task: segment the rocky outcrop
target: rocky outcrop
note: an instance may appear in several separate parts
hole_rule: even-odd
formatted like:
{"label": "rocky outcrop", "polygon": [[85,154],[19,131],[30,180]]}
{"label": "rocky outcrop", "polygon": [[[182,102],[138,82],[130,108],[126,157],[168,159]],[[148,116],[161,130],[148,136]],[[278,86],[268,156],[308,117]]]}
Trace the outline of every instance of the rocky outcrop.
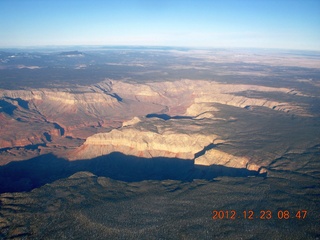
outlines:
{"label": "rocky outcrop", "polygon": [[219,111],[219,109],[215,107],[214,107],[212,103],[205,102],[201,102],[199,103],[194,103],[189,107],[187,109],[185,114],[189,116],[192,116],[198,118],[209,118],[214,117],[214,112]]}
{"label": "rocky outcrop", "polygon": [[266,173],[267,169],[251,161],[254,159],[252,159],[248,156],[236,156],[216,148],[214,148],[207,151],[202,155],[196,158],[195,157],[194,164],[197,165],[207,166],[216,165],[220,165],[228,167],[237,168],[245,168],[251,171],[255,171],[260,173],[261,174]]}
{"label": "rocky outcrop", "polygon": [[[203,155],[195,159],[194,163],[197,165],[202,165],[206,166],[215,165],[223,165],[228,167],[241,168],[246,168],[247,165],[249,161],[250,160],[246,157],[238,157],[233,155],[214,148],[209,150]],[[254,169],[250,169],[248,170],[252,170]]]}
{"label": "rocky outcrop", "polygon": [[142,121],[141,120],[141,119],[137,117],[134,117],[133,119],[123,122],[122,127],[124,127],[134,125]]}
{"label": "rocky outcrop", "polygon": [[138,129],[128,127],[119,130],[115,129],[108,133],[102,133],[96,134],[88,138],[85,142],[71,157],[73,159],[88,159],[108,154],[112,152],[121,152],[127,155],[131,155],[148,158],[155,157],[174,157],[184,159],[193,159],[195,154],[203,149],[203,148],[212,143],[218,138],[218,136],[209,134],[208,135],[204,135],[193,133],[183,133],[168,131],[163,131],[162,133],[151,131],[142,131]]}

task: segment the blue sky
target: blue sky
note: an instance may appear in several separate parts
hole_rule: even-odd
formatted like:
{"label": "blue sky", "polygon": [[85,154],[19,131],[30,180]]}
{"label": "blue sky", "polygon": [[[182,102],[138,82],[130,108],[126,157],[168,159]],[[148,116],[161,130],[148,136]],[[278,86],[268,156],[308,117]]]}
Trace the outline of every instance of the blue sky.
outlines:
{"label": "blue sky", "polygon": [[180,0],[0,0],[0,47],[38,46],[57,45],[126,45],[212,47],[246,47],[320,50],[320,0]]}

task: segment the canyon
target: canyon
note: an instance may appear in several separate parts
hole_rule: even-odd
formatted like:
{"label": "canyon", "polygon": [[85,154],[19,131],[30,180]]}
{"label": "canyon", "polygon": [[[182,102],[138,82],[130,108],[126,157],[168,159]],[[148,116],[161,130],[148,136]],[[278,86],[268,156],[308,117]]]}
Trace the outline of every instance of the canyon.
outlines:
{"label": "canyon", "polygon": [[[188,236],[204,239],[232,239],[241,237],[245,239],[264,239],[268,230],[268,238],[315,239],[319,236],[319,204],[320,102],[319,94],[320,58],[318,53],[282,52],[232,50],[156,49],[132,47],[121,49],[82,49],[75,51],[11,52],[0,52],[0,238],[24,239],[117,238],[135,237],[144,239]],[[212,210],[225,211],[237,210],[238,219],[212,219]],[[272,210],[272,219],[259,219],[259,211]],[[291,219],[279,219],[278,212],[289,210]],[[296,218],[296,212],[307,210],[307,218]],[[244,219],[243,213],[255,212],[254,220]]]}
{"label": "canyon", "polygon": [[[60,157],[64,157],[71,160],[88,159],[116,152],[120,152],[124,154],[149,158],[156,157],[175,157],[185,159],[194,160],[195,164],[206,165],[216,164],[265,172],[273,158],[257,159],[248,152],[242,153],[238,156],[233,155],[232,144],[233,138],[225,138],[216,133],[214,125],[218,122],[230,123],[238,121],[236,117],[231,115],[226,118],[217,117],[221,106],[238,108],[245,112],[252,112],[256,108],[264,108],[270,111],[282,112],[303,117],[308,117],[312,116],[306,105],[296,102],[286,102],[275,99],[241,96],[242,92],[266,93],[279,93],[296,97],[307,97],[303,93],[293,89],[240,84],[227,84],[211,81],[186,79],[170,82],[149,82],[143,83],[116,81],[108,79],[93,85],[68,89],[7,90],[1,90],[0,94],[3,108],[1,114],[2,124],[1,129],[3,136],[0,142],[2,150],[0,161],[2,165],[14,160],[20,160],[47,153],[54,152]],[[27,153],[19,153],[19,148],[39,145]],[[215,149],[203,152],[204,156],[194,156],[211,144]],[[165,120],[160,117],[147,117],[149,114],[164,114],[170,118]],[[222,150],[228,147],[228,151]],[[67,146],[68,150],[64,151]]]}

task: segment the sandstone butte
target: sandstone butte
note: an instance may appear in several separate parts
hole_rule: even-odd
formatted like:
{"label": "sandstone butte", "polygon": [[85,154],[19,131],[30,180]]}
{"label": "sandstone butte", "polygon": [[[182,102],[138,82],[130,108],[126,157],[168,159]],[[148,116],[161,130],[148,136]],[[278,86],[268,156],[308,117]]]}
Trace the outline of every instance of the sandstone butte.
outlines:
{"label": "sandstone butte", "polygon": [[[0,117],[5,120],[2,128],[4,133],[0,142],[0,148],[9,148],[32,144],[54,142],[58,145],[61,138],[68,137],[86,140],[83,145],[67,154],[68,159],[88,159],[117,151],[126,154],[150,158],[158,156],[169,157],[176,157],[184,159],[194,159],[196,154],[209,145],[224,141],[212,130],[206,132],[206,122],[201,122],[200,132],[198,119],[214,119],[215,113],[220,110],[216,103],[242,108],[256,106],[264,107],[277,111],[289,112],[297,115],[308,116],[305,106],[290,102],[282,102],[272,99],[248,97],[241,94],[243,92],[276,92],[298,96],[304,94],[293,89],[240,84],[228,84],[202,80],[182,80],[170,82],[157,82],[141,83],[107,80],[91,86],[84,86],[73,89],[0,90],[0,98],[16,107],[12,115],[1,112]],[[217,164],[254,170],[259,170],[260,166],[250,162],[252,158],[245,156],[236,156],[217,149],[211,149],[201,156],[195,159],[195,164],[209,165]],[[148,113],[164,113],[170,116],[186,116],[192,118],[182,124],[178,121],[167,121],[144,118]],[[24,133],[20,140],[16,136],[10,133],[13,128]],[[43,137],[45,133],[53,137],[59,135],[60,138],[48,140]],[[26,107],[18,103],[22,100],[28,105]],[[24,128],[30,124],[30,132]],[[57,125],[61,128],[58,134]],[[11,130],[6,132],[5,128]],[[93,132],[93,128],[97,133]]]}

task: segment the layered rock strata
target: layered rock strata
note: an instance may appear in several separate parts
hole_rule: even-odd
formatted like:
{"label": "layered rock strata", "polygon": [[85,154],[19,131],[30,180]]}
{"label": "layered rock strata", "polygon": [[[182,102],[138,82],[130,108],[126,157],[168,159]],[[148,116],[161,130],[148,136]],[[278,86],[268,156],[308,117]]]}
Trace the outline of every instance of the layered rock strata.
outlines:
{"label": "layered rock strata", "polygon": [[[188,133],[171,129],[169,127],[161,129],[161,126],[154,125],[154,129],[150,128],[148,130],[146,125],[143,127],[133,125],[119,129],[115,129],[107,133],[99,133],[89,137],[81,147],[71,154],[70,159],[87,159],[108,154],[115,151],[124,153],[124,154],[137,156],[146,158],[159,157],[172,157],[184,159],[193,159],[195,154],[199,152],[209,145],[219,142],[219,137],[216,135],[208,133],[206,135],[192,131]],[[150,123],[157,124],[157,122],[148,121]]]}
{"label": "layered rock strata", "polygon": [[[116,151],[143,157],[161,156],[193,159],[196,153],[215,141],[218,137],[214,131],[205,132],[206,124],[203,120],[220,120],[215,117],[220,108],[218,104],[248,109],[257,106],[266,108],[275,111],[289,112],[296,115],[309,116],[306,106],[292,102],[286,102],[268,98],[261,98],[246,96],[245,92],[265,93],[274,92],[295,96],[303,96],[303,93],[287,88],[276,88],[252,85],[236,84],[228,84],[202,80],[187,80],[139,83],[133,82],[107,80],[90,86],[82,86],[72,89],[0,90],[0,97],[1,103],[0,114],[2,136],[0,140],[0,149],[19,147],[37,144],[45,144],[49,147],[58,145],[65,138],[86,140],[85,144],[70,158],[90,158]],[[177,121],[156,121],[149,121],[142,117],[151,113],[155,113],[192,118],[194,121],[184,121],[182,125]],[[238,159],[240,166],[245,166],[245,160]],[[208,164],[208,160],[196,160],[200,162]],[[198,125],[202,125],[200,134]],[[189,130],[193,128],[198,130],[194,132]],[[235,161],[231,161],[236,165]]]}

